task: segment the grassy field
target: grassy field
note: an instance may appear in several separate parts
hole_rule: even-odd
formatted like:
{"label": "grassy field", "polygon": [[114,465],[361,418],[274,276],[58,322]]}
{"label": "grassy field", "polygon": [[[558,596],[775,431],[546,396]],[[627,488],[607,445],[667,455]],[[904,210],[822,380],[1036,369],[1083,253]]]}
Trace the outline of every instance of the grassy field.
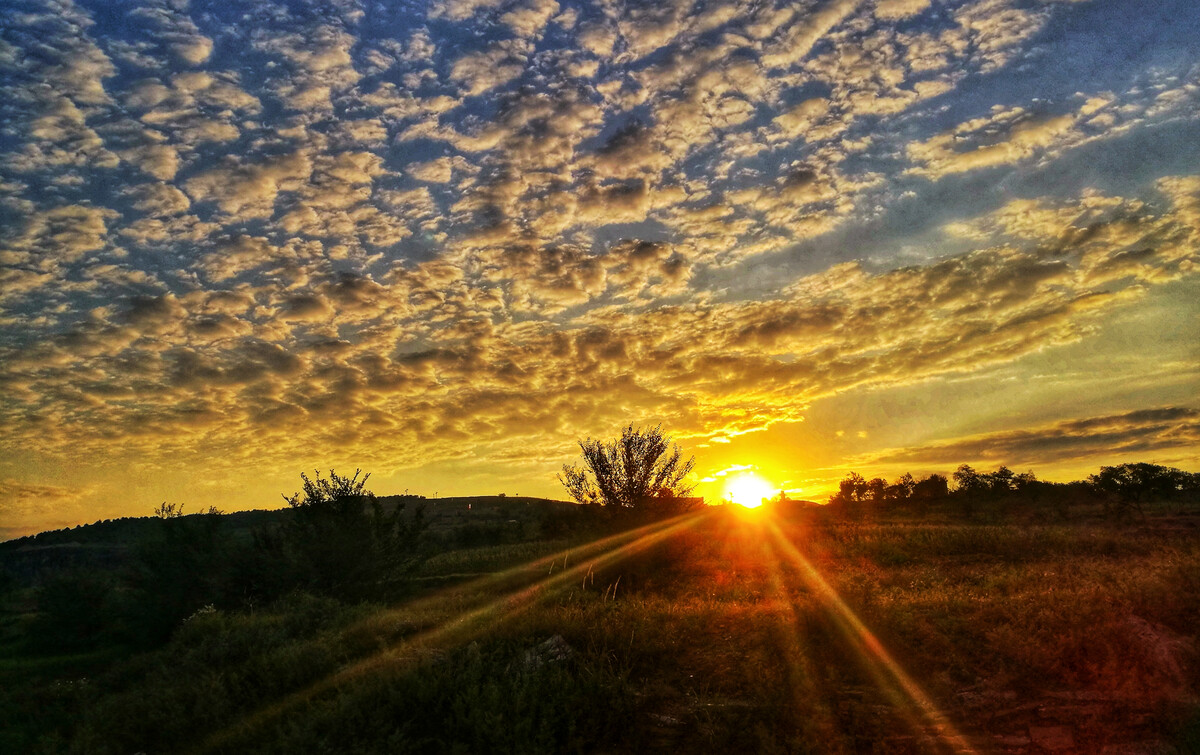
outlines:
{"label": "grassy field", "polygon": [[1059,525],[959,524],[910,520],[864,523],[822,521],[810,512],[790,518],[718,508],[584,542],[569,537],[447,552],[425,562],[410,597],[392,605],[352,604],[300,595],[251,611],[202,610],[185,622],[162,649],[130,655],[108,650],[73,656],[32,655],[15,640],[19,612],[8,613],[0,669],[0,752],[634,752],[638,751],[872,753],[976,752],[1187,753],[1200,751],[1200,673],[1195,644],[1200,618],[1200,540],[1194,517],[1178,516],[1119,526],[1086,520]]}

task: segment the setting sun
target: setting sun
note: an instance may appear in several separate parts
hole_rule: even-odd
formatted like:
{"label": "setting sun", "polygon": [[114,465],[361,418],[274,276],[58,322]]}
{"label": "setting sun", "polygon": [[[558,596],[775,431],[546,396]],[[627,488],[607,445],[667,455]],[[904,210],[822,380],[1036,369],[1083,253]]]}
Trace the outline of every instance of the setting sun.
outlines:
{"label": "setting sun", "polygon": [[769,482],[755,473],[747,472],[730,477],[726,482],[725,495],[734,503],[750,508],[760,507],[764,498],[769,498],[773,492],[773,487]]}

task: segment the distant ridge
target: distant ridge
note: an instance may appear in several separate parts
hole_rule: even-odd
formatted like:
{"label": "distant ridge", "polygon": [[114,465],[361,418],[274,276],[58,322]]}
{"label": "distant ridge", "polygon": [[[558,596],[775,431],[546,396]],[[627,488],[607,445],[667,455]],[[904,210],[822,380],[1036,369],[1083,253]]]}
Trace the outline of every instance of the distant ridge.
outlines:
{"label": "distant ridge", "polygon": [[[72,545],[120,545],[149,532],[156,518],[152,516],[109,519],[24,536],[0,542],[0,553],[33,547]],[[450,512],[459,508],[494,512],[533,506],[545,510],[577,506],[572,502],[526,496],[490,495],[444,497],[433,498],[410,494],[376,496],[381,504],[389,509],[401,503],[410,511],[421,505],[436,527],[439,512]],[[233,512],[221,515],[223,525],[235,533],[282,521],[290,514],[291,509],[285,506],[277,509],[257,509]],[[197,513],[184,516],[197,516],[201,514]]]}

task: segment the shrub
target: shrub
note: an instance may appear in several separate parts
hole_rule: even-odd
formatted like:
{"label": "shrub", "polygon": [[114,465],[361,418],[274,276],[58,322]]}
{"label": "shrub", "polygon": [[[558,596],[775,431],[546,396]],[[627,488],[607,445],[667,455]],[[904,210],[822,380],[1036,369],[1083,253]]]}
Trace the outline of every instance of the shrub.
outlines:
{"label": "shrub", "polygon": [[589,438],[579,443],[583,458],[583,466],[565,465],[559,479],[573,499],[582,504],[602,505],[616,510],[631,509],[666,514],[678,513],[696,505],[698,501],[689,497],[693,487],[682,482],[693,469],[694,457],[683,460],[681,450],[662,431],[660,425],[647,430],[635,429],[632,424],[624,428],[620,438],[607,442]]}
{"label": "shrub", "polygon": [[331,470],[327,479],[317,472],[312,480],[302,473],[303,490],[285,499],[295,514],[278,533],[259,533],[259,546],[277,557],[297,587],[323,594],[361,598],[386,594],[418,565],[417,544],[427,525],[421,508],[407,517],[401,502],[390,513],[385,511],[374,494],[364,488],[370,475],[357,470],[352,477],[344,477]]}

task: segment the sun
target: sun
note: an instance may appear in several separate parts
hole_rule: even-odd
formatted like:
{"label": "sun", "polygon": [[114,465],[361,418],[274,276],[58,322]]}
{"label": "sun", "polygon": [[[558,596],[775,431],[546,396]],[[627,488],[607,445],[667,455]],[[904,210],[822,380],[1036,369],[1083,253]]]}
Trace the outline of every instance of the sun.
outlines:
{"label": "sun", "polygon": [[728,478],[725,485],[725,495],[734,503],[750,508],[760,507],[764,498],[769,498],[774,491],[773,487],[769,482],[753,472],[743,472]]}

